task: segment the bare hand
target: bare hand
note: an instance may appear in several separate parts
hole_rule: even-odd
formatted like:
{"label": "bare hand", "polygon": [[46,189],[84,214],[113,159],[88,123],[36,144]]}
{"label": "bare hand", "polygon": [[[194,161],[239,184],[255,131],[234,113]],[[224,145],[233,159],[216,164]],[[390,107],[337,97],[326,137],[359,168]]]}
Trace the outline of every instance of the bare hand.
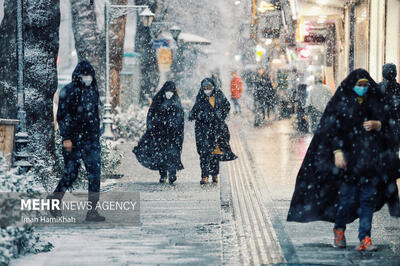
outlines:
{"label": "bare hand", "polygon": [[71,152],[72,150],[73,145],[71,140],[64,140],[63,143],[63,145],[65,149],[67,152]]}
{"label": "bare hand", "polygon": [[347,167],[347,164],[344,158],[344,155],[342,151],[339,151],[335,153],[335,165],[337,168],[344,169]]}
{"label": "bare hand", "polygon": [[370,131],[375,130],[379,131],[381,126],[381,125],[380,121],[372,120],[368,121],[367,121],[363,123],[363,126],[366,131]]}

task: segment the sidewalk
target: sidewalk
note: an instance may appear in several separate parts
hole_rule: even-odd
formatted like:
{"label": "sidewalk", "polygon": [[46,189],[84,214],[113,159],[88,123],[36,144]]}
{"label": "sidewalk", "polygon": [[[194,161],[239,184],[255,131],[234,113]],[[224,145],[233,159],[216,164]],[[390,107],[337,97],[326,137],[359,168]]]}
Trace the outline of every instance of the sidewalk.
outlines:
{"label": "sidewalk", "polygon": [[240,139],[251,160],[251,167],[254,171],[255,179],[253,186],[258,188],[262,192],[261,199],[269,215],[287,263],[334,265],[400,265],[400,220],[390,217],[386,206],[374,215],[372,238],[379,249],[376,253],[360,253],[354,249],[358,243],[357,233],[358,229],[358,220],[347,227],[346,235],[349,247],[343,251],[332,248],[333,236],[332,230],[333,224],[324,222],[316,222],[303,224],[286,222],[287,213],[294,188],[297,174],[312,136],[302,136],[293,131],[288,120],[272,122],[256,130],[250,126],[236,123],[235,127],[239,133]]}
{"label": "sidewalk", "polygon": [[[221,227],[222,216],[229,223],[229,215],[221,211],[220,192],[220,185],[208,185],[204,187],[200,187],[200,168],[193,135],[193,127],[192,123],[187,123],[182,159],[185,169],[179,172],[175,185],[163,184],[158,183],[158,173],[144,168],[138,164],[131,151],[133,147],[130,143],[122,144],[121,149],[124,153],[124,157],[120,172],[125,175],[113,190],[126,191],[139,191],[141,199],[141,218],[142,226],[94,230],[85,228],[37,228],[39,232],[55,246],[51,252],[25,256],[13,261],[12,265],[131,265],[135,264],[152,265],[162,264],[221,265],[223,258],[222,246],[227,244],[222,242],[222,230],[233,231]],[[221,171],[226,171],[223,164]]]}

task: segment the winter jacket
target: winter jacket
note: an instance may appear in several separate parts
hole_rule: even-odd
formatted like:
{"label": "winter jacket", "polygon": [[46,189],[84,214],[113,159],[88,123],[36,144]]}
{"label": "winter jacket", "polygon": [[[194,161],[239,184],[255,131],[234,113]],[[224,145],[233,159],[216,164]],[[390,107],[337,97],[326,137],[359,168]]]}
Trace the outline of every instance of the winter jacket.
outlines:
{"label": "winter jacket", "polygon": [[257,74],[254,79],[253,89],[254,99],[259,102],[263,104],[269,104],[273,103],[275,96],[275,92],[271,81],[267,74],[265,74],[261,75]]}
{"label": "winter jacket", "polygon": [[[209,97],[200,89],[196,99],[196,102],[189,115],[189,120],[195,121],[195,131],[197,151],[200,156],[207,156],[211,154],[216,150],[217,144],[221,151],[220,160],[225,161],[233,160],[237,158],[235,154],[233,153],[229,144],[230,138],[229,128],[225,122],[230,110],[230,104],[221,90],[214,89],[211,97],[215,97],[215,103],[214,107],[210,104]],[[205,79],[213,83],[212,79]]]}
{"label": "winter jacket", "polygon": [[242,86],[242,82],[241,78],[237,77],[234,77],[231,81],[231,98],[234,99],[240,99],[242,95],[243,90]]}
{"label": "winter jacket", "polygon": [[[78,63],[72,75],[72,82],[60,90],[57,114],[57,121],[59,125],[60,133],[64,141],[65,140],[70,140],[74,143],[80,140],[98,140],[100,136],[100,122],[98,105],[99,103],[99,96],[94,69],[88,61],[82,61]],[[92,75],[93,80],[90,86],[86,87],[82,82],[79,75]]]}
{"label": "winter jacket", "polygon": [[[307,222],[320,220],[334,222],[336,215],[339,199],[339,190],[343,182],[347,182],[359,184],[366,183],[374,185],[378,192],[376,196],[376,211],[382,208],[383,204],[388,202],[391,216],[400,216],[400,204],[397,187],[393,181],[387,178],[388,161],[390,161],[387,144],[387,126],[385,116],[381,102],[382,97],[377,85],[365,70],[357,69],[351,73],[341,84],[327,106],[322,117],[316,132],[310,144],[297,177],[296,184],[288,215],[287,221]],[[353,88],[360,78],[367,78],[370,84],[369,89],[361,105]],[[334,162],[334,151],[339,149],[343,151],[348,167],[344,170],[336,168]],[[374,131],[367,132],[363,127],[363,122],[369,120],[378,120],[382,122],[382,127],[380,131]],[[359,217],[355,209],[349,218],[348,224]]]}
{"label": "winter jacket", "polygon": [[[147,126],[146,131],[132,152],[136,155],[138,161],[144,166],[152,170],[182,170],[183,166],[181,161],[181,157],[184,134],[184,114],[179,97],[177,93],[175,85],[172,81],[168,81],[164,85],[154,97],[147,116]],[[173,91],[174,95],[171,99],[167,99],[165,95],[165,91]]]}

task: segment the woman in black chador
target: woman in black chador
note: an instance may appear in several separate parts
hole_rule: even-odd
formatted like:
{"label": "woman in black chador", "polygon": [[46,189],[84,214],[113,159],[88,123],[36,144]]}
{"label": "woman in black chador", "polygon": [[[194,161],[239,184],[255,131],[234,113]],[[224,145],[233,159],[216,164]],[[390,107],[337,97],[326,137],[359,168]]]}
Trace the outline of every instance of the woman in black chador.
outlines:
{"label": "woman in black chador", "polygon": [[189,120],[191,121],[195,120],[195,131],[197,151],[200,156],[200,164],[202,175],[200,184],[206,184],[210,175],[211,175],[214,183],[218,183],[219,165],[219,161],[228,161],[236,159],[236,155],[232,152],[229,144],[230,136],[229,129],[225,122],[230,110],[230,104],[221,90],[216,89],[213,79],[207,78],[201,82],[201,87],[197,96],[195,104],[189,115]]}
{"label": "woman in black chador", "polygon": [[371,251],[376,249],[371,241],[371,227],[373,212],[381,209],[384,204],[388,203],[391,216],[400,216],[398,192],[395,179],[390,177],[389,171],[392,155],[389,147],[390,129],[381,94],[377,85],[366,70],[358,69],[351,73],[341,84],[327,106],[314,136],[311,142],[297,177],[296,185],[287,220],[299,222],[326,221],[335,223],[334,230],[334,246],[340,248],[346,248],[346,242],[344,234],[347,225],[359,217],[359,236],[360,243],[357,249]]}
{"label": "woman in black chador", "polygon": [[157,94],[154,97],[147,116],[147,127],[146,131],[133,151],[136,156],[138,161],[144,166],[152,170],[159,170],[160,176],[159,183],[164,183],[168,177],[170,184],[176,181],[176,171],[184,169],[181,160],[182,147],[184,136],[184,114],[178,94],[175,85],[172,81],[167,81]]}

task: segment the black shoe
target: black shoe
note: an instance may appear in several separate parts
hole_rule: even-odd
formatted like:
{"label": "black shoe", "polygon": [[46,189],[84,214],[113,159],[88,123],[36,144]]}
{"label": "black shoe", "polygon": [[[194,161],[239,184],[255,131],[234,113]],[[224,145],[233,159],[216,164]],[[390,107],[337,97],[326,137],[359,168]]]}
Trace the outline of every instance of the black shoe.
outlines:
{"label": "black shoe", "polygon": [[100,222],[105,221],[105,217],[100,215],[97,211],[98,210],[89,210],[87,213],[87,215],[85,220],[91,222]]}
{"label": "black shoe", "polygon": [[159,182],[160,183],[165,183],[166,181],[166,177],[160,177]]}
{"label": "black shoe", "polygon": [[213,183],[218,183],[218,175],[214,176],[212,178]]}
{"label": "black shoe", "polygon": [[[52,215],[50,216],[56,217],[54,218],[61,217],[62,215],[62,214],[61,210],[54,208],[53,208],[52,204],[50,204],[50,208],[49,213]],[[61,199],[60,199],[53,194],[51,194],[47,196],[46,199],[51,200],[55,199],[59,201],[59,205],[57,206],[61,206]]]}
{"label": "black shoe", "polygon": [[177,177],[175,176],[171,176],[173,177],[169,177],[169,183],[172,184],[177,180]]}

